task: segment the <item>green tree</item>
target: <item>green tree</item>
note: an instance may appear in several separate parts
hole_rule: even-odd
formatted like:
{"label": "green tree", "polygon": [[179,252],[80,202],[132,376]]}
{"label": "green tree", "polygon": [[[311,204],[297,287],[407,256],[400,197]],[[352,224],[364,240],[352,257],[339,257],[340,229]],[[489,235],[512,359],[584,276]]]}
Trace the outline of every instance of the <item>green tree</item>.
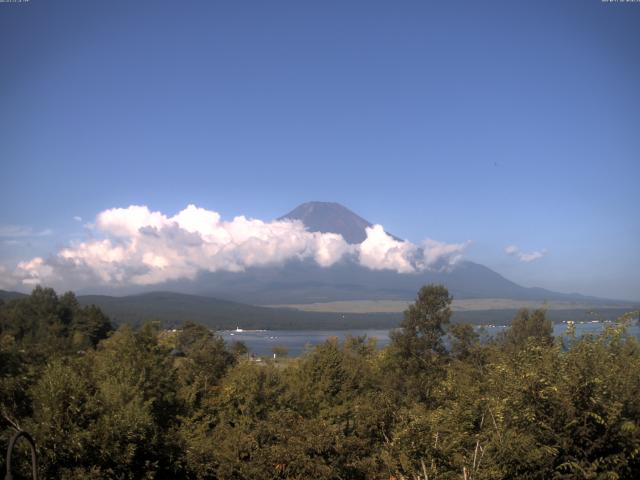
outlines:
{"label": "green tree", "polygon": [[249,352],[249,350],[247,346],[244,342],[240,341],[234,341],[231,347],[231,352],[238,358],[246,356]]}
{"label": "green tree", "polygon": [[391,388],[423,401],[428,401],[436,384],[442,376],[443,358],[446,351],[442,340],[446,326],[449,322],[452,313],[450,307],[452,299],[445,287],[441,285],[428,285],[421,288],[414,303],[404,313],[404,317],[399,330],[392,331],[390,335],[391,340],[388,366],[390,367],[389,377],[391,381]]}
{"label": "green tree", "polygon": [[446,288],[441,285],[428,285],[421,288],[414,303],[404,312],[404,318],[400,325],[400,330],[393,331],[391,335],[392,344],[406,357],[423,357],[445,353],[442,338],[445,332],[445,327],[449,322],[452,313],[450,307],[452,300]]}
{"label": "green tree", "polygon": [[82,308],[78,308],[75,312],[73,319],[72,327],[74,334],[74,342],[75,346],[81,346],[84,344],[88,346],[95,347],[99,341],[105,339],[113,330],[113,326],[107,316],[96,305],[92,305]]}
{"label": "green tree", "polygon": [[41,453],[39,463],[42,469],[42,478],[67,478],[71,471],[94,465],[100,465],[101,461],[94,456],[95,438],[94,425],[101,413],[101,408],[95,397],[96,392],[91,380],[88,364],[81,359],[56,359],[46,366],[41,377],[30,392],[33,400],[33,417],[24,427],[34,435]]}
{"label": "green tree", "polygon": [[227,371],[236,361],[234,355],[227,350],[224,340],[203,326],[188,322],[183,327],[177,339],[177,347],[183,351],[186,356],[176,358],[174,363],[179,380],[179,394],[181,399],[191,409],[198,409],[202,402],[206,401],[217,388],[220,381]]}
{"label": "green tree", "polygon": [[553,342],[553,325],[551,321],[546,318],[546,310],[542,309],[535,309],[532,313],[527,309],[521,309],[514,318],[510,326],[503,336],[503,342],[512,348],[519,348],[524,346],[529,338],[541,343],[550,346]]}
{"label": "green tree", "polygon": [[168,349],[158,345],[158,328],[150,323],[135,331],[127,326],[122,327],[110,337],[99,344],[96,352],[88,355],[96,391],[95,398],[101,406],[101,414],[94,424],[93,433],[95,453],[99,458],[98,466],[116,478],[151,478],[173,471],[170,459],[171,447],[169,433],[174,425],[179,406],[176,395],[177,381]]}
{"label": "green tree", "polygon": [[448,332],[451,339],[451,352],[454,357],[461,359],[467,359],[473,355],[477,351],[479,344],[479,336],[471,325],[467,324],[452,324]]}

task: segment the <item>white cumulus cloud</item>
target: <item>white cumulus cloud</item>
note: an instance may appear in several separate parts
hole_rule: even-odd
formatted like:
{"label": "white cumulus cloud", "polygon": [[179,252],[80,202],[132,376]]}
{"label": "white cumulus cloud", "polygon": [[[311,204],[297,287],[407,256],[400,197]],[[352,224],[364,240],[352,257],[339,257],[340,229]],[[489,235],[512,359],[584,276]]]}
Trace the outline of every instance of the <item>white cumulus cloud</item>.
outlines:
{"label": "white cumulus cloud", "polygon": [[25,285],[37,285],[37,284],[53,280],[55,273],[53,267],[47,264],[43,258],[39,257],[35,257],[29,261],[20,262],[18,265],[18,271],[26,273],[22,278],[22,283]]}
{"label": "white cumulus cloud", "polygon": [[472,242],[468,241],[461,243],[455,243],[451,244],[437,241],[432,239],[427,239],[423,245],[423,259],[421,263],[422,268],[429,268],[444,259],[448,265],[453,265],[461,259],[464,251],[468,246]]}
{"label": "white cumulus cloud", "polygon": [[409,242],[396,240],[385,232],[381,224],[366,228],[367,238],[360,244],[359,251],[359,258],[362,265],[374,270],[388,269],[395,270],[400,273],[407,273],[415,271],[412,261],[417,249],[416,245]]}
{"label": "white cumulus cloud", "polygon": [[445,268],[459,260],[467,244],[448,244],[429,239],[421,245],[397,240],[386,233],[380,224],[366,229],[367,237],[360,245],[349,245],[340,234],[308,232],[301,221],[287,220],[265,221],[238,216],[229,221],[222,220],[220,213],[190,205],[175,215],[169,216],[140,205],[133,205],[126,208],[112,208],[99,213],[91,228],[94,239],[72,244],[46,259],[39,257],[19,263],[13,275],[25,285],[60,282],[68,286],[77,284],[132,285],[150,285],[178,279],[194,279],[201,271],[242,271],[248,268],[281,264],[294,259],[302,260],[311,259],[323,267],[329,267],[342,260],[350,259],[365,267],[376,270],[387,269],[402,273],[412,273],[431,268]]}
{"label": "white cumulus cloud", "polygon": [[525,252],[521,251],[520,248],[515,245],[508,245],[504,250],[507,255],[513,256],[517,258],[522,262],[529,263],[539,259],[543,257],[547,254],[547,250],[545,249],[539,251]]}
{"label": "white cumulus cloud", "polygon": [[387,269],[394,270],[400,273],[412,273],[424,270],[446,268],[452,266],[461,259],[463,251],[467,248],[469,242],[450,244],[430,239],[425,240],[422,245],[416,245],[411,242],[397,240],[386,233],[381,225],[376,225],[366,228],[367,237],[359,246],[359,260],[362,265],[374,270]]}

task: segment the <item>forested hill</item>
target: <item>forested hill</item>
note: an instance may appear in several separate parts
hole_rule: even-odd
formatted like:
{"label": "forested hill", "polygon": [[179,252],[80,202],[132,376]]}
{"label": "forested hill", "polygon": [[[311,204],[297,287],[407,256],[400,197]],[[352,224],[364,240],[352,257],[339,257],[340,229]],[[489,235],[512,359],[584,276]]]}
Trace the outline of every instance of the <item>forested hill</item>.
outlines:
{"label": "forested hill", "polygon": [[[157,320],[167,327],[178,326],[187,321],[193,321],[217,330],[240,327],[246,329],[297,329],[295,330],[394,328],[398,326],[403,316],[402,313],[358,313],[312,312],[297,310],[290,308],[270,308],[223,300],[210,297],[169,292],[152,292],[143,294],[126,296],[84,295],[77,296],[78,303],[83,306],[96,305],[115,323],[137,325],[150,320]],[[568,320],[581,321],[588,321],[594,318],[612,320],[635,308],[621,307],[617,308],[603,308],[596,310],[582,308],[555,310],[549,310],[547,314],[549,319],[554,322],[560,322]],[[453,321],[477,324],[509,324],[519,310],[512,308],[458,311],[453,312]],[[23,293],[0,291],[0,300],[8,301],[26,297]]]}
{"label": "forested hill", "polygon": [[229,329],[239,327],[246,329],[315,329],[368,328],[393,328],[400,323],[401,313],[359,313],[349,314],[322,312],[307,312],[291,309],[262,307],[208,297],[168,292],[152,292],[143,294],[120,297],[93,295],[78,296],[78,300],[83,305],[97,305],[116,323],[138,324],[151,319],[162,321],[165,326],[176,326],[188,321],[196,322],[215,329]]}
{"label": "forested hill", "polygon": [[22,298],[26,296],[27,295],[17,292],[2,290],[0,290],[0,301],[9,301],[18,298]]}
{"label": "forested hill", "polygon": [[[139,324],[150,319],[159,320],[166,326],[180,325],[185,321],[192,321],[206,325],[214,329],[231,329],[239,326],[246,329],[294,329],[299,330],[322,329],[393,328],[398,326],[403,316],[401,312],[389,313],[359,313],[313,312],[284,308],[269,308],[228,301],[209,297],[168,292],[153,292],[144,294],[120,297],[93,295],[78,296],[81,305],[98,305],[115,323]],[[547,316],[553,322],[560,322],[568,320],[585,321],[600,319],[614,320],[631,309],[621,307],[599,309],[595,311],[581,308],[548,311]],[[519,309],[490,309],[492,310],[458,311],[453,312],[453,321],[477,324],[509,324]]]}
{"label": "forested hill", "polygon": [[[297,329],[392,328],[398,325],[402,316],[400,313],[357,313],[349,314],[322,312],[305,312],[293,309],[261,307],[209,297],[168,292],[152,292],[143,294],[118,297],[102,295],[81,295],[76,297],[81,306],[97,305],[115,324],[127,324],[138,325],[151,320],[160,321],[166,327],[180,326],[186,321],[196,322],[216,330],[235,328],[239,326],[245,329]],[[25,294],[0,290],[0,300],[7,302],[20,298],[27,298]]]}

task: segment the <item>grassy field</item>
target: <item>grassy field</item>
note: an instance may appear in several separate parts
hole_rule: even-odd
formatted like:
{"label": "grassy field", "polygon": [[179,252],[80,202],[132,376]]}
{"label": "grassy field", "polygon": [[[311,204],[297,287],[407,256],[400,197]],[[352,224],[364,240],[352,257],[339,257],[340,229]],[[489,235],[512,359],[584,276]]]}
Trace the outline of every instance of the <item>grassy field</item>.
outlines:
{"label": "grassy field", "polygon": [[[471,299],[453,300],[453,310],[459,312],[509,310],[517,310],[523,308],[545,308],[550,311],[563,310],[567,311],[584,310],[595,310],[612,309],[635,310],[639,306],[631,304],[592,305],[588,303],[527,301],[503,299],[497,298],[493,299]],[[404,311],[412,301],[392,300],[360,300],[358,301],[339,301],[323,303],[279,305],[270,305],[270,307],[290,308],[310,312],[355,313],[396,313]]]}

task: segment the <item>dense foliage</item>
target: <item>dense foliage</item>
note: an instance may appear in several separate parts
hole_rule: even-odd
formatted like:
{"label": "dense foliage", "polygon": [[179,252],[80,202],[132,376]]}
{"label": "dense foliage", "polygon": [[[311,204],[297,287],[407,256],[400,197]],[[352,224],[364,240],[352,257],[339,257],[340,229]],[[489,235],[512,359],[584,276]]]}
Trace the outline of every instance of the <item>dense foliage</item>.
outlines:
{"label": "dense foliage", "polygon": [[[441,285],[422,288],[387,349],[377,349],[374,340],[360,337],[328,341],[299,358],[257,362],[248,357],[243,344],[225,345],[221,338],[200,325],[186,323],[178,332],[164,331],[151,322],[136,330],[124,325],[116,330],[96,307],[80,307],[71,292],[58,297],[54,291],[37,287],[30,296],[0,304],[0,447],[4,453],[9,436],[17,427],[31,432],[38,445],[42,479],[85,479],[89,478],[282,479],[632,479],[640,476],[640,344],[625,334],[624,323],[614,324],[599,336],[554,338],[544,311],[520,312],[505,335],[484,343],[469,325],[449,323],[451,297]],[[18,470],[28,479],[26,449],[16,452]]]}

